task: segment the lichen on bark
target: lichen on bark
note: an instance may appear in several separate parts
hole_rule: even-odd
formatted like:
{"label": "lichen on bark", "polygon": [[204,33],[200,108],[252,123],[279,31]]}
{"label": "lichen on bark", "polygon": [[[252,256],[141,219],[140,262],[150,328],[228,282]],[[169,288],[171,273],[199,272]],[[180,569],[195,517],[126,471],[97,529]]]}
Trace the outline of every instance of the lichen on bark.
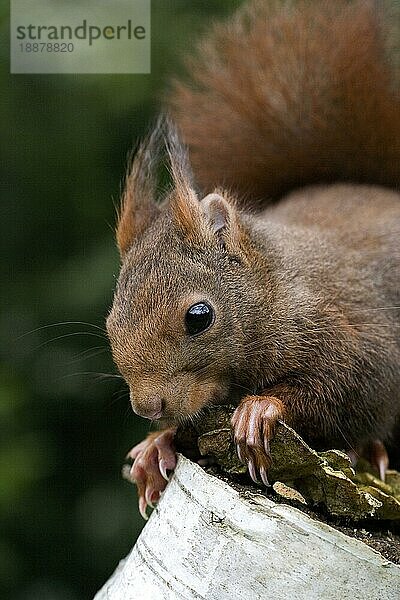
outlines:
{"label": "lichen on bark", "polygon": [[[388,471],[385,483],[381,481],[366,461],[362,461],[355,472],[347,454],[339,450],[333,449],[322,452],[315,451],[292,429],[284,423],[279,423],[271,444],[271,453],[273,461],[268,476],[275,493],[283,499],[305,503],[310,507],[320,506],[329,514],[336,517],[345,517],[353,520],[370,519],[400,520],[400,474],[395,471]],[[213,457],[221,469],[228,474],[246,474],[246,468],[238,459],[232,437],[230,422],[233,407],[214,407],[198,424],[185,429],[185,433],[178,431],[178,446],[181,441],[184,447],[197,442],[200,455]]]}

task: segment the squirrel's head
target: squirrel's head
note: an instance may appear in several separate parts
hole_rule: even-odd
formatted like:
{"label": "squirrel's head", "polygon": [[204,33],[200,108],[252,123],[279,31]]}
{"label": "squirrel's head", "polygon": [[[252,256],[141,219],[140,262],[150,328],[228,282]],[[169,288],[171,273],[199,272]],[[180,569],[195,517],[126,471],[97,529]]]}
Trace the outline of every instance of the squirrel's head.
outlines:
{"label": "squirrel's head", "polygon": [[195,193],[185,150],[180,143],[174,130],[169,126],[167,145],[173,185],[161,204],[155,201],[154,153],[160,143],[158,133],[153,133],[139,149],[127,178],[117,230],[117,240],[122,259],[122,266],[107,326],[115,362],[129,385],[133,410],[144,417],[176,421],[199,412],[206,405],[225,401],[237,374],[244,368],[246,361],[245,345],[252,333],[245,328],[249,289],[255,288],[248,279],[254,277],[254,269],[247,268],[250,253],[255,251],[249,243],[245,226],[232,198],[226,192],[216,191],[203,197]]}

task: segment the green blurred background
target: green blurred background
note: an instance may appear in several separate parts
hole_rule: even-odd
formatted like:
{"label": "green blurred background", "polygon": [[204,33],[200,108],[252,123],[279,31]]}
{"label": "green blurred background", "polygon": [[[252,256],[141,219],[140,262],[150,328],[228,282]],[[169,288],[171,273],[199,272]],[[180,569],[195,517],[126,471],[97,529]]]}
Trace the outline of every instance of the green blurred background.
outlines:
{"label": "green blurred background", "polygon": [[143,524],[138,514],[135,490],[120,479],[120,468],[126,451],[146,433],[149,424],[132,415],[123,381],[100,375],[115,373],[103,329],[119,264],[113,233],[115,211],[128,153],[156,113],[170,75],[180,71],[182,57],[214,17],[232,12],[241,0],[152,0],[152,75],[99,76],[71,75],[9,75],[9,12],[8,1],[0,4],[1,48],[1,181],[2,189],[1,212],[0,419],[0,598],[15,600],[78,600],[91,598],[133,544]]}

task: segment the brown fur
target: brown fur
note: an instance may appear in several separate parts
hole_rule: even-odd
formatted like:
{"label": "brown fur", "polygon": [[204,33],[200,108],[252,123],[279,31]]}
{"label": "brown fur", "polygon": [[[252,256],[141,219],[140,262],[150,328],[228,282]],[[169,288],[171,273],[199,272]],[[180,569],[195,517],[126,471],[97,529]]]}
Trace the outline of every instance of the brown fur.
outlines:
{"label": "brown fur", "polygon": [[151,223],[158,213],[158,208],[152,200],[156,186],[156,181],[153,166],[158,156],[160,143],[158,126],[152,133],[139,147],[131,168],[127,175],[119,215],[116,233],[117,244],[122,255],[128,250],[135,238],[139,236]]}
{"label": "brown fur", "polygon": [[[175,81],[169,97],[171,111],[189,148],[193,170],[204,192],[223,185],[250,199],[265,202],[302,185],[331,181],[367,182],[399,188],[400,124],[399,66],[388,55],[391,35],[396,41],[398,54],[399,30],[391,32],[391,17],[377,8],[378,4],[364,0],[307,1],[257,0],[244,5],[229,23],[215,26],[213,33],[199,44],[197,56],[187,61],[188,81]],[[398,25],[398,13],[392,19]]]}
{"label": "brown fur", "polygon": [[[219,27],[207,44],[207,65],[203,65],[200,91],[181,86],[174,99],[179,122],[191,149],[194,167],[205,192],[196,192],[186,154],[173,129],[166,135],[174,187],[157,209],[149,185],[152,178],[152,147],[160,136],[157,132],[142,146],[127,182],[118,234],[123,261],[113,305],[107,324],[115,361],[129,384],[133,408],[145,415],[162,397],[165,422],[191,418],[209,404],[259,396],[278,399],[285,406],[285,418],[315,444],[347,447],[389,437],[400,414],[400,249],[400,194],[376,185],[360,185],[361,180],[396,187],[398,182],[399,99],[390,82],[390,70],[383,58],[382,24],[367,2],[288,2],[279,11],[275,2],[244,8],[230,25]],[[207,300],[215,309],[215,322],[207,331],[193,338],[185,329],[185,313],[192,304]],[[213,188],[227,182],[233,191],[252,193],[267,206],[261,213],[241,212],[234,193]],[[296,190],[268,206],[268,199],[292,188]],[[302,188],[303,184],[316,181],[325,183]]]}

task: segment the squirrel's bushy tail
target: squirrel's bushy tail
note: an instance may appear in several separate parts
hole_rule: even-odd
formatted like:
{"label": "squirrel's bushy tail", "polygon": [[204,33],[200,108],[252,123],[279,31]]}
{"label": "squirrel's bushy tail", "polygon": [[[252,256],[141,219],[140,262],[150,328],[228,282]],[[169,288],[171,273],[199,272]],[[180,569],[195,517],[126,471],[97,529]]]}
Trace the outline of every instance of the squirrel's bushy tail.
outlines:
{"label": "squirrel's bushy tail", "polygon": [[367,182],[400,188],[400,106],[398,54],[392,46],[399,42],[393,30],[394,21],[381,9],[385,2],[361,1],[256,0],[246,5],[226,24],[215,26],[211,35],[200,44],[197,56],[188,62],[189,81],[175,81],[169,98],[170,110],[189,148],[194,172],[205,192],[222,184],[261,201],[279,196],[293,188],[319,182],[342,181]]}

